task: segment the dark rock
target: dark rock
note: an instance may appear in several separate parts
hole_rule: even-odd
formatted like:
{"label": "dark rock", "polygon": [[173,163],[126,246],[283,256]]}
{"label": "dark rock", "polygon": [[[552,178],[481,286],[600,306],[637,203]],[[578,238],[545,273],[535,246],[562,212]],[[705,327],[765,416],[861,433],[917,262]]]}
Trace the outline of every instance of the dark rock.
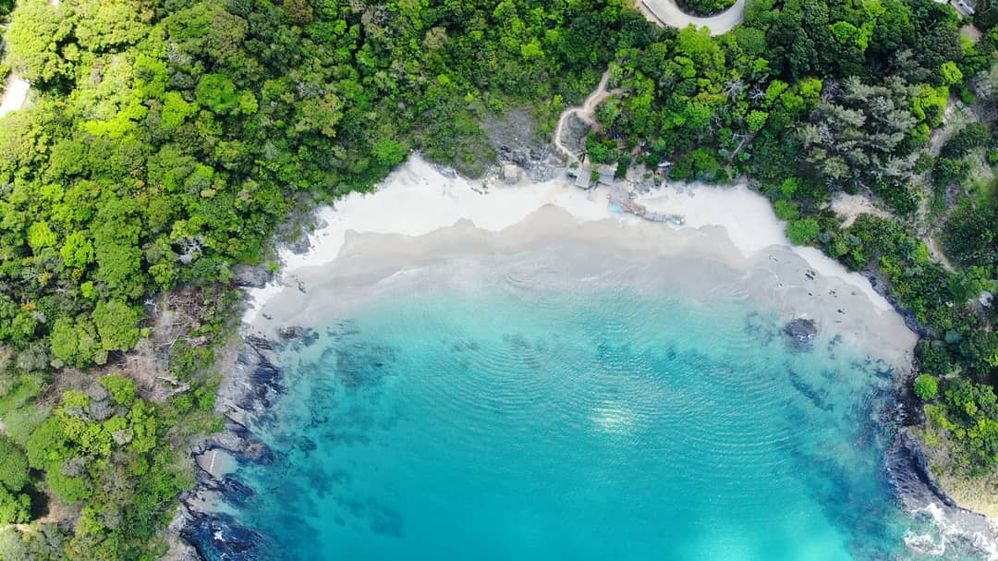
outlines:
{"label": "dark rock", "polygon": [[318,334],[314,329],[298,326],[286,326],[278,329],[278,337],[284,341],[289,341],[299,342],[307,346],[318,340]]}
{"label": "dark rock", "polygon": [[238,265],[232,268],[233,282],[237,285],[243,287],[261,288],[267,285],[272,278],[272,274],[263,266],[256,266]]}
{"label": "dark rock", "polygon": [[931,336],[931,331],[925,327],[921,325],[913,311],[907,308],[902,307],[896,299],[890,292],[889,288],[885,282],[875,273],[868,271],[863,274],[869,281],[872,287],[876,292],[887,300],[899,315],[901,315],[907,327],[912,331],[922,337]]}
{"label": "dark rock", "polygon": [[[542,181],[553,177],[564,165],[553,155],[548,136],[536,133],[536,123],[531,111],[524,108],[514,108],[501,115],[488,118],[482,123],[483,129],[501,164],[511,164],[521,168],[522,174],[534,181]],[[508,180],[508,175],[503,174],[500,167],[500,179]]]}
{"label": "dark rock", "polygon": [[581,119],[577,115],[572,114],[567,121],[567,125],[563,131],[562,142],[568,149],[576,153],[581,153],[585,151],[586,143],[586,139],[591,129],[590,125]]}
{"label": "dark rock", "polygon": [[268,340],[257,337],[248,337],[244,349],[240,352],[232,373],[219,389],[218,402],[219,411],[237,424],[245,426],[255,419],[259,419],[270,407],[278,396],[284,393],[283,374],[280,368],[275,365],[276,360],[275,345]]}
{"label": "dark rock", "polygon": [[286,326],[278,329],[278,336],[284,340],[293,340],[301,338],[305,331],[305,328],[298,326]]}
{"label": "dark rock", "polygon": [[306,254],[309,250],[311,246],[310,241],[307,236],[302,235],[300,238],[293,242],[288,243],[285,247],[293,253],[293,254],[300,255]]}
{"label": "dark rock", "polygon": [[945,494],[935,481],[928,467],[928,461],[920,441],[906,432],[900,430],[886,456],[885,463],[889,481],[895,493],[903,505],[910,510],[924,507],[927,504],[937,501],[951,508],[957,507],[955,502]]}
{"label": "dark rock", "polygon": [[940,486],[929,468],[929,463],[920,439],[906,430],[900,430],[885,458],[885,467],[890,484],[901,505],[908,511],[914,513],[925,512],[928,506],[933,505],[942,512],[946,523],[945,540],[951,542],[960,542],[962,546],[979,553],[986,553],[993,550],[994,545],[998,540],[998,536],[986,517],[962,508],[951,499]]}
{"label": "dark rock", "polygon": [[251,488],[232,476],[227,476],[219,483],[219,491],[226,501],[232,504],[243,506],[247,504],[250,499],[256,494]]}
{"label": "dark rock", "polygon": [[181,531],[182,538],[191,543],[202,557],[209,560],[244,561],[255,561],[266,557],[261,553],[264,549],[264,539],[262,535],[241,525],[230,515],[222,513],[202,514],[195,513]]}
{"label": "dark rock", "polygon": [[220,449],[226,451],[239,462],[266,465],[272,463],[274,459],[274,454],[267,445],[259,440],[244,426],[228,422],[225,431],[213,436],[203,445],[203,449],[195,451],[194,454],[202,454],[213,449]]}
{"label": "dark rock", "polygon": [[802,318],[795,318],[786,324],[782,330],[791,347],[800,350],[809,348],[818,332],[817,326],[813,320]]}
{"label": "dark rock", "polygon": [[[314,330],[291,326],[280,333],[281,342],[254,336],[247,336],[232,371],[218,390],[217,410],[228,419],[222,432],[210,436],[193,447],[190,455],[196,459],[213,450],[222,450],[239,464],[271,465],[276,459],[274,452],[253,434],[252,427],[269,420],[270,410],[275,400],[286,391],[284,374],[279,365],[279,351],[289,342],[310,344],[319,337]],[[181,497],[182,508],[170,530],[175,538],[177,555],[189,556],[186,545],[192,546],[199,559],[235,561],[282,558],[271,554],[266,537],[239,524],[232,516],[217,511],[218,504],[247,505],[256,492],[231,474],[210,474],[195,460],[196,487]]]}

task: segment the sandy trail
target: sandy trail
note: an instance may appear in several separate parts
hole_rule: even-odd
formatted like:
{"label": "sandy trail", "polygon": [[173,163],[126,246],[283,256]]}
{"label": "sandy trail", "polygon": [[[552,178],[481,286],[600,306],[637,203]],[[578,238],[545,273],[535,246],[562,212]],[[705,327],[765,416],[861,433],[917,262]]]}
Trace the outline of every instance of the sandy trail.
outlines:
{"label": "sandy trail", "polygon": [[12,74],[8,78],[2,99],[0,99],[0,117],[17,110],[23,107],[26,101],[28,92],[30,88],[30,84],[26,81]]}
{"label": "sandy trail", "polygon": [[682,29],[691,25],[708,28],[711,35],[721,35],[728,32],[744,20],[745,0],[738,0],[729,9],[714,16],[706,17],[698,17],[687,14],[681,10],[674,0],[638,0],[637,6],[642,13],[651,21],[658,24]]}
{"label": "sandy trail", "polygon": [[855,222],[856,218],[863,214],[868,214],[883,218],[893,218],[890,213],[875,206],[869,198],[860,194],[849,194],[841,192],[834,195],[829,205],[830,209],[843,220],[843,227],[847,228]]}
{"label": "sandy trail", "polygon": [[568,121],[573,115],[590,126],[596,125],[594,112],[600,103],[610,96],[620,93],[621,89],[606,90],[609,80],[609,69],[602,76],[597,88],[587,97],[582,106],[569,108],[561,114],[554,135],[554,144],[558,151],[564,154],[572,161],[579,161],[579,154],[574,153],[563,144],[563,134]]}
{"label": "sandy trail", "polygon": [[[688,15],[681,10],[674,0],[637,0],[636,5],[648,20],[659,25],[682,28],[692,25],[698,27],[707,27],[711,35],[720,35],[728,32],[744,20],[745,0],[738,0],[727,10],[711,17],[699,17]],[[557,150],[568,157],[570,161],[579,161],[581,155],[572,152],[563,143],[563,133],[569,118],[574,115],[590,126],[597,125],[592,111],[607,97],[621,92],[620,88],[608,91],[606,87],[609,80],[609,69],[603,75],[595,91],[587,98],[582,106],[570,108],[561,114],[554,135],[554,144]]]}

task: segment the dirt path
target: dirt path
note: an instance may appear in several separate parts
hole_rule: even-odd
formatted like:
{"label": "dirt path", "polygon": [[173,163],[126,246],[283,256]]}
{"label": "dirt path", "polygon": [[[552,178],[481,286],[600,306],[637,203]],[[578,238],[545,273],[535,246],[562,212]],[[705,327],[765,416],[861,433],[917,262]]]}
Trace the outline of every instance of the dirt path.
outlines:
{"label": "dirt path", "polygon": [[[745,0],[738,0],[727,10],[711,17],[697,17],[686,14],[678,6],[674,0],[636,0],[636,7],[651,21],[659,25],[681,28],[691,25],[708,28],[711,35],[720,35],[729,31],[744,20]],[[609,80],[609,70],[603,75],[595,91],[587,98],[582,106],[568,109],[561,114],[554,135],[554,144],[556,149],[573,161],[579,161],[579,154],[574,153],[563,144],[563,135],[569,119],[574,115],[588,125],[595,125],[593,111],[606,97],[619,93],[619,89],[607,91],[606,87]]]}
{"label": "dirt path", "polygon": [[682,29],[690,25],[708,28],[711,35],[720,35],[728,32],[744,20],[745,0],[738,0],[728,9],[716,15],[708,17],[698,17],[687,14],[681,10],[674,0],[637,0],[637,7],[649,20],[660,25],[668,26]]}
{"label": "dirt path", "polygon": [[593,113],[600,103],[608,97],[621,92],[620,88],[612,90],[606,90],[609,79],[609,69],[602,76],[597,88],[587,97],[582,106],[568,108],[560,116],[554,135],[554,144],[557,150],[575,161],[579,161],[579,154],[575,154],[564,145],[563,140],[564,130],[569,119],[574,116],[590,126],[597,124]]}
{"label": "dirt path", "polygon": [[0,118],[12,111],[20,109],[25,103],[30,86],[29,82],[12,75],[7,80],[4,94],[0,100]]}
{"label": "dirt path", "polygon": [[839,191],[832,199],[829,205],[830,209],[843,220],[842,226],[846,228],[853,224],[857,217],[862,214],[869,214],[883,218],[893,218],[890,213],[875,206],[870,199],[863,195],[858,194],[850,195]]}

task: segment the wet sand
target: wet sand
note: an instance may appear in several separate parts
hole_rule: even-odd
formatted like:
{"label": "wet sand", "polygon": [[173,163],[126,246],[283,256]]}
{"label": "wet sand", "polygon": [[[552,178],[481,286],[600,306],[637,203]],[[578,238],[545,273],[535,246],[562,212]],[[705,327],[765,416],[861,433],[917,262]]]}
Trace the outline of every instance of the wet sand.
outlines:
{"label": "wet sand", "polygon": [[318,214],[325,225],[311,235],[309,251],[304,254],[283,253],[283,275],[278,283],[250,291],[251,305],[244,317],[247,331],[270,335],[283,326],[319,326],[325,319],[372,298],[404,293],[416,286],[437,290],[454,290],[486,284],[505,289],[521,281],[542,289],[567,290],[588,279],[639,290],[664,290],[708,304],[714,299],[748,299],[786,321],[796,318],[812,319],[821,331],[837,335],[902,369],[908,366],[916,336],[867,281],[811,248],[791,248],[767,200],[744,187],[669,185],[638,196],[636,200],[654,211],[684,215],[684,226],[650,222],[610,210],[607,190],[580,191],[563,179],[511,186],[447,176],[416,156],[391,175],[373,195],[354,194]]}

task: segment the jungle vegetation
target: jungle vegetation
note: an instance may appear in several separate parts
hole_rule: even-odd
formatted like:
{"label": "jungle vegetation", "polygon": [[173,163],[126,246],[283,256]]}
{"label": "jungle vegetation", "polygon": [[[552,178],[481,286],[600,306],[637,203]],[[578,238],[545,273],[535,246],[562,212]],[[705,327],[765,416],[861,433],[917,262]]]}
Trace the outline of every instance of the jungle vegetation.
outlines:
{"label": "jungle vegetation", "polygon": [[[433,0],[337,1],[323,0],[115,0],[0,0],[0,15],[14,8],[5,32],[6,64],[32,84],[34,104],[0,120],[0,420],[0,524],[17,523],[0,530],[0,559],[155,560],[166,548],[159,533],[171,516],[177,494],[192,483],[187,448],[192,438],[219,426],[213,414],[216,356],[235,320],[234,268],[268,263],[275,232],[294,212],[373,185],[414,150],[469,175],[481,174],[496,156],[480,123],[513,107],[529,107],[545,129],[565,105],[583,99],[607,66],[624,93],[605,101],[597,111],[604,131],[587,141],[593,160],[669,166],[670,177],[723,183],[743,175],[772,200],[794,243],[816,245],[854,269],[874,272],[921,326],[919,396],[927,400],[930,422],[955,443],[953,470],[986,475],[998,464],[998,413],[993,388],[998,361],[995,309],[981,298],[998,276],[998,194],[991,170],[998,158],[994,123],[983,118],[948,133],[941,149],[929,145],[949,106],[998,107],[998,30],[992,27],[976,42],[960,38],[957,12],[929,0],[750,0],[745,24],[718,38],[696,29],[659,29],[621,0]],[[157,302],[174,295],[191,303],[191,319],[164,350],[176,392],[155,392],[127,360],[157,335]],[[862,217],[846,229],[824,204],[838,191],[865,193],[892,211],[894,218]],[[953,268],[932,257],[918,227],[931,222]]]}

